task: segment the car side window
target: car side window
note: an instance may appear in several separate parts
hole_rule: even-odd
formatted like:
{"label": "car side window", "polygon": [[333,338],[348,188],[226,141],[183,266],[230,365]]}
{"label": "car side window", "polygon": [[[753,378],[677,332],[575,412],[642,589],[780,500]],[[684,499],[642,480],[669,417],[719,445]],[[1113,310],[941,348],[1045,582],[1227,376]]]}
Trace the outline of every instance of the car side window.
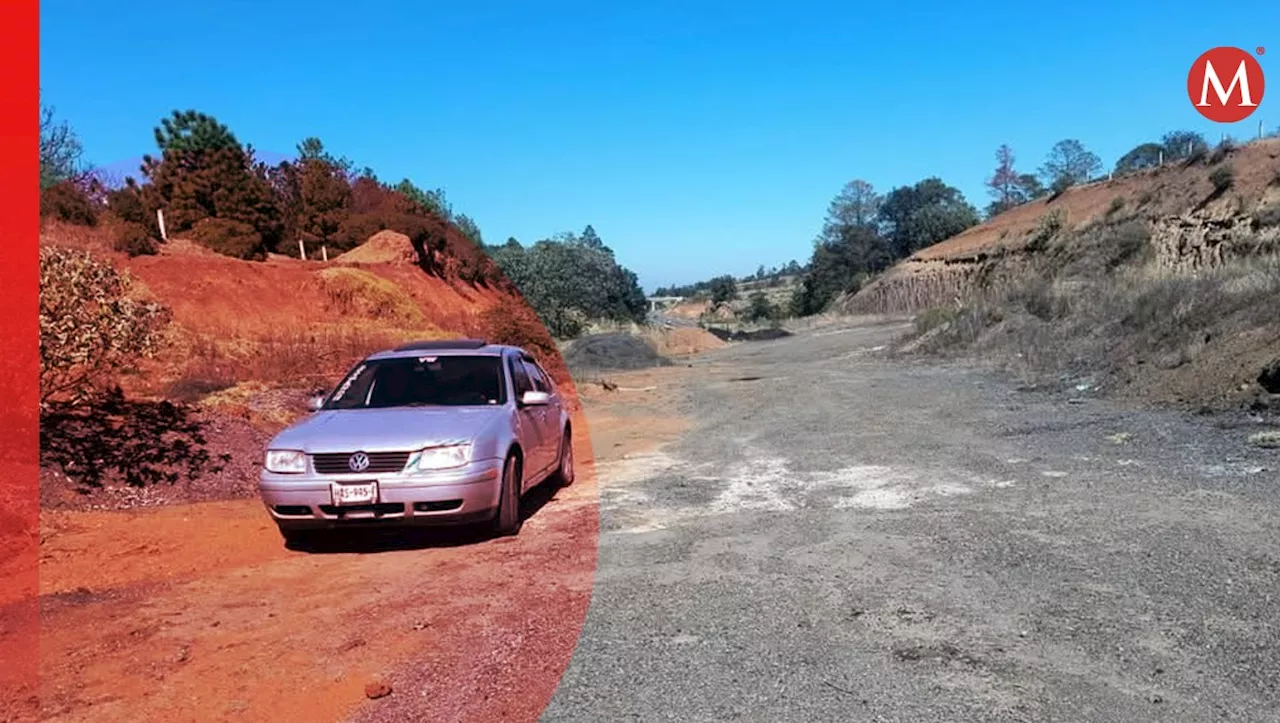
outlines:
{"label": "car side window", "polygon": [[541,392],[551,393],[552,390],[547,380],[535,363],[525,358],[523,364],[529,377],[531,380],[535,390]]}
{"label": "car side window", "polygon": [[512,376],[513,384],[517,401],[525,392],[535,390],[523,363],[517,358],[511,357],[509,360],[509,365]]}
{"label": "car side window", "polygon": [[539,391],[544,391],[550,394],[554,394],[556,390],[554,382],[541,366],[534,360],[530,358],[525,358],[525,364]]}

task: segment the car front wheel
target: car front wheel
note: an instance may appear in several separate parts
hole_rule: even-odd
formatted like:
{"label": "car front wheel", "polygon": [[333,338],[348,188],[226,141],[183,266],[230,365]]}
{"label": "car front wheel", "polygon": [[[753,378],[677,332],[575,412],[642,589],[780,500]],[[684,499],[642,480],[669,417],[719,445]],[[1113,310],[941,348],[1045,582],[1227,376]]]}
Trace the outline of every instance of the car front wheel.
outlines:
{"label": "car front wheel", "polygon": [[520,513],[520,464],[518,458],[511,454],[507,459],[503,469],[501,486],[497,511],[493,523],[493,531],[498,536],[509,536],[517,534],[522,524]]}

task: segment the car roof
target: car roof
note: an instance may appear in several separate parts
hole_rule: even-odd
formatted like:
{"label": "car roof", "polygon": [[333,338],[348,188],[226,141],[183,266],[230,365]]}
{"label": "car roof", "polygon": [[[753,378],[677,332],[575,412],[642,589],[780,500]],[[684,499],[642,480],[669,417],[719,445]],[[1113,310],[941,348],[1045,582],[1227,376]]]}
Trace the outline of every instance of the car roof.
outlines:
{"label": "car roof", "polygon": [[433,356],[500,356],[509,351],[525,354],[524,350],[510,345],[493,344],[477,339],[457,339],[453,340],[437,340],[410,342],[394,348],[377,352],[368,356],[369,360],[396,358],[407,358],[429,354]]}

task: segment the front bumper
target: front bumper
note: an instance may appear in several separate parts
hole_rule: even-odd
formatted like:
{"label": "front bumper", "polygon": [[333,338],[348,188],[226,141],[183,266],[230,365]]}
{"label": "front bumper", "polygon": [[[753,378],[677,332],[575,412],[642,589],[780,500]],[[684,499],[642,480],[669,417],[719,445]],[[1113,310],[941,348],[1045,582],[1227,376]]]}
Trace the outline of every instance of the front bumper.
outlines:
{"label": "front bumper", "polygon": [[[503,459],[473,461],[464,467],[427,474],[406,475],[348,476],[291,475],[262,472],[259,485],[261,498],[274,521],[284,530],[320,529],[351,525],[422,525],[467,523],[491,518],[497,509],[500,492]],[[373,505],[339,506],[333,504],[330,482],[365,481],[378,480],[378,497]]]}

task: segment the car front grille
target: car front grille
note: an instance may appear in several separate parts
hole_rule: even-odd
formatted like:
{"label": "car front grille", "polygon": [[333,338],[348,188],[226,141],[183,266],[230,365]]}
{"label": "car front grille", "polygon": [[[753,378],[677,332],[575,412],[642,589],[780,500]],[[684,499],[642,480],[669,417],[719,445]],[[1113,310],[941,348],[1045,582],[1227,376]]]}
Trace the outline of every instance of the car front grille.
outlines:
{"label": "car front grille", "polygon": [[313,455],[313,464],[317,473],[325,475],[350,475],[354,474],[369,475],[397,473],[403,471],[410,456],[410,452],[372,452],[366,453],[369,459],[369,467],[354,473],[349,466],[349,461],[354,452],[348,453],[329,453]]}

